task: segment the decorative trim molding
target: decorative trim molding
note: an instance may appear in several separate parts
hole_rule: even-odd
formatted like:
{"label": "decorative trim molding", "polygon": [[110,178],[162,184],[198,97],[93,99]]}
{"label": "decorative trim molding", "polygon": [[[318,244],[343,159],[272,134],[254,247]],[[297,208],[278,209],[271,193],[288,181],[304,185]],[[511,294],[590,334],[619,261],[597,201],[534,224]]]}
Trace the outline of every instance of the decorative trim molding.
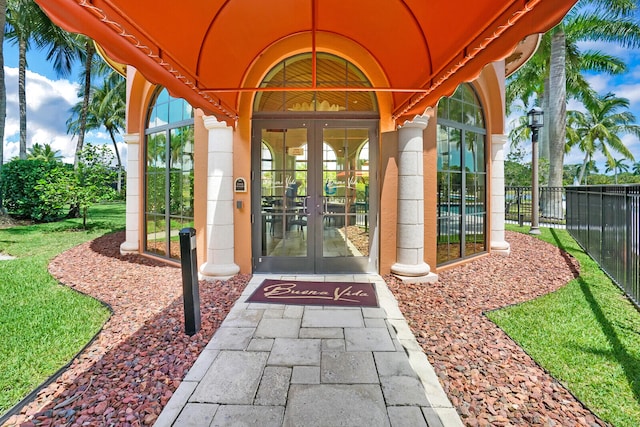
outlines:
{"label": "decorative trim molding", "polygon": [[451,67],[434,82],[430,88],[421,93],[417,94],[399,111],[393,114],[392,119],[396,120],[404,115],[432,92],[443,84],[453,75],[482,52],[505,32],[512,27],[521,19],[534,9],[542,0],[529,0],[521,9],[516,12],[490,36],[485,38],[474,47],[469,46],[464,49],[465,55],[463,59]]}
{"label": "decorative trim molding", "polygon": [[106,24],[117,34],[128,41],[132,45],[159,65],[193,91],[212,105],[215,109],[219,111],[227,117],[236,120],[238,116],[226,108],[207,93],[199,89],[196,84],[191,78],[184,75],[171,64],[167,62],[156,53],[150,47],[143,43],[135,36],[127,32],[125,28],[120,24],[110,19],[103,10],[90,3],[90,0],[77,0],[79,6],[86,8],[89,12],[102,22]]}

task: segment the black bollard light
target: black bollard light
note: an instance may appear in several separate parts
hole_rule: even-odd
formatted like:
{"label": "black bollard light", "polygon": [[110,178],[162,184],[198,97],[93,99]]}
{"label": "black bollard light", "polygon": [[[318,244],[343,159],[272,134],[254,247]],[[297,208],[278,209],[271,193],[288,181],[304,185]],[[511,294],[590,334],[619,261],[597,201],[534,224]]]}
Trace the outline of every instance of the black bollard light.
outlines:
{"label": "black bollard light", "polygon": [[183,288],[184,314],[185,320],[185,333],[191,336],[198,332],[201,327],[200,302],[197,271],[196,240],[196,233],[194,228],[183,228],[179,233],[181,257],[181,261]]}

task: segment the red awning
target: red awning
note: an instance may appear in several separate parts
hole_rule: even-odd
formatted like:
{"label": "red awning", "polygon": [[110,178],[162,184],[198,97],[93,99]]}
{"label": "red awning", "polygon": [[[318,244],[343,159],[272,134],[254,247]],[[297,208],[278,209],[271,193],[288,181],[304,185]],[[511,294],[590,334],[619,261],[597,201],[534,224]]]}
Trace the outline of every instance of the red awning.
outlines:
{"label": "red awning", "polygon": [[150,81],[164,85],[176,96],[183,97],[193,105],[228,121],[235,121],[237,100],[240,92],[261,89],[242,85],[252,65],[268,47],[289,37],[308,35],[308,51],[315,52],[317,36],[321,34],[338,35],[364,48],[380,66],[386,76],[387,84],[374,86],[373,90],[393,92],[394,118],[400,119],[419,114],[443,96],[451,94],[460,82],[473,80],[487,63],[507,57],[525,36],[546,31],[561,20],[576,0],[280,0],[35,0],[54,21],[67,30],[85,34],[97,41],[114,60],[134,66]]}

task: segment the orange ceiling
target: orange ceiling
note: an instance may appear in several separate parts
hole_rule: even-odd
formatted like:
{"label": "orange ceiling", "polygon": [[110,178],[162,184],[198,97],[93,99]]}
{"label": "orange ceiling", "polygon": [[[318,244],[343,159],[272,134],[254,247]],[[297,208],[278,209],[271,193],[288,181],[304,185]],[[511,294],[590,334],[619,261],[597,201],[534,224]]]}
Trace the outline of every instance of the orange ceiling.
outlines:
{"label": "orange ceiling", "polygon": [[86,34],[98,42],[114,60],[134,66],[151,81],[165,86],[175,95],[187,99],[191,104],[228,121],[235,120],[238,93],[257,89],[244,87],[243,83],[252,65],[269,47],[289,37],[308,35],[308,51],[314,51],[318,33],[337,35],[361,47],[378,63],[386,78],[386,84],[374,86],[374,90],[391,91],[395,107],[394,118],[401,119],[420,113],[429,105],[434,105],[441,96],[452,93],[460,82],[474,79],[487,63],[506,57],[525,36],[545,31],[559,22],[577,0],[222,0],[36,0],[55,22],[70,31]]}

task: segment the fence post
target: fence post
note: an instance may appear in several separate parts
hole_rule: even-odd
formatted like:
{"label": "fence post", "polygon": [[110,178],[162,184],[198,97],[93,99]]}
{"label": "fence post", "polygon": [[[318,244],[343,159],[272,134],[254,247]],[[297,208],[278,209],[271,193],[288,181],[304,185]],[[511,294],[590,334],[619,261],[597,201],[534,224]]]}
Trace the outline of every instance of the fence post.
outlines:
{"label": "fence post", "polygon": [[198,332],[201,327],[199,288],[197,273],[196,234],[195,229],[191,228],[183,228],[179,233],[181,257],[183,292],[185,327],[185,333],[191,336]]}
{"label": "fence post", "polygon": [[523,217],[521,213],[521,187],[517,187],[517,194],[516,192],[517,198],[517,212],[519,224],[520,227],[524,226],[523,225]]}

